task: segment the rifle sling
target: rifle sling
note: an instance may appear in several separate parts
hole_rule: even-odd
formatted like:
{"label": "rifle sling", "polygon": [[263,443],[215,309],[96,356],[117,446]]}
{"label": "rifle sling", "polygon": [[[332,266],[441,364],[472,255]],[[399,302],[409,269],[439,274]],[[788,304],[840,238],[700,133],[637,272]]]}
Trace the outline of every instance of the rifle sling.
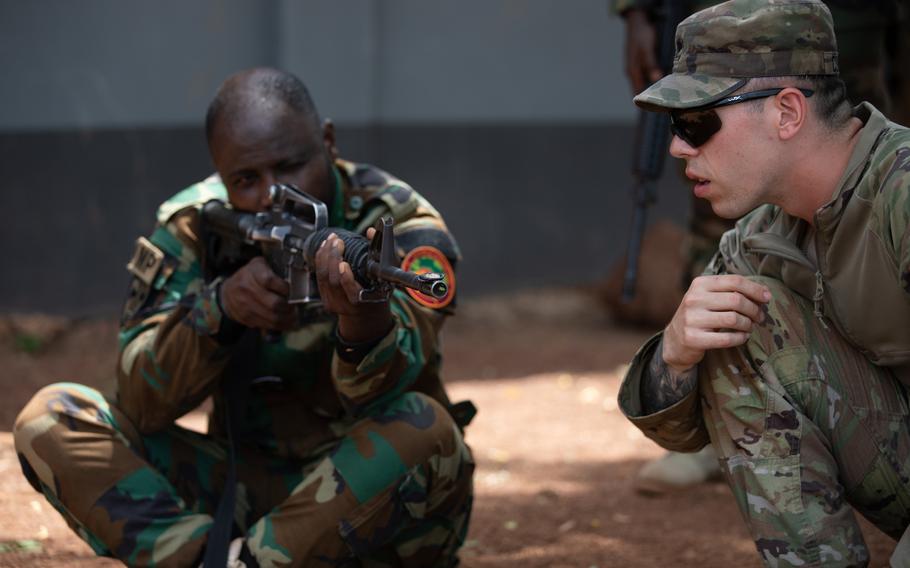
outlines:
{"label": "rifle sling", "polygon": [[225,482],[215,515],[213,524],[209,532],[203,563],[207,567],[217,567],[226,566],[228,550],[232,534],[236,496],[237,475],[236,470],[236,437],[242,430],[245,404],[255,369],[255,359],[258,352],[260,337],[259,331],[254,329],[246,329],[236,345],[221,386],[225,397],[225,421],[228,449],[228,467]]}

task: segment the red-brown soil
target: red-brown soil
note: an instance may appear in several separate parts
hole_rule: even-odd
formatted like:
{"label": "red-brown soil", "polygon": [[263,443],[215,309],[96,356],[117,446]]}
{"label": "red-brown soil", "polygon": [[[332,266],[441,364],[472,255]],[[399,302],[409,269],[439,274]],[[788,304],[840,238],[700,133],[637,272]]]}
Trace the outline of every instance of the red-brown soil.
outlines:
{"label": "red-brown soil", "polygon": [[[616,327],[585,294],[565,290],[464,302],[445,332],[445,373],[453,400],[470,398],[480,410],[466,437],[477,459],[475,508],[469,537],[461,555],[465,567],[702,567],[761,566],[727,486],[712,482],[679,494],[658,498],[637,495],[631,483],[640,465],[663,453],[623,419],[615,404],[622,366],[650,332]],[[4,395],[0,401],[0,566],[94,567],[119,565],[111,560],[97,559],[22,477],[9,432],[17,412],[39,386],[65,379],[99,386],[112,373],[117,327],[113,320],[66,321],[52,318],[0,316],[0,367],[3,371]],[[865,522],[863,527],[873,555],[872,566],[885,566],[895,543]],[[187,418],[190,424],[202,424],[198,413]]]}

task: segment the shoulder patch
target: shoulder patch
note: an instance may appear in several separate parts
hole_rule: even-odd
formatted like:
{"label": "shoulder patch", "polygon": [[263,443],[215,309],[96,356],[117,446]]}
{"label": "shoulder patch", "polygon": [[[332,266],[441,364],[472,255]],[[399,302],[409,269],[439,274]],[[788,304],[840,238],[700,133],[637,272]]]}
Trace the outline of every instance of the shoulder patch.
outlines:
{"label": "shoulder patch", "polygon": [[401,265],[402,270],[419,274],[431,272],[442,274],[448,286],[448,291],[444,297],[438,299],[411,289],[407,287],[406,292],[419,304],[432,309],[440,309],[449,305],[455,297],[456,287],[455,274],[452,266],[445,254],[435,247],[429,246],[420,246],[410,251],[405,257]]}
{"label": "shoulder patch", "polygon": [[134,275],[140,281],[147,286],[151,286],[164,261],[164,253],[150,241],[144,237],[139,237],[136,242],[136,246],[132,257],[127,266],[128,271]]}
{"label": "shoulder patch", "polygon": [[136,317],[139,312],[151,301],[153,284],[165,263],[166,258],[164,252],[145,237],[139,237],[136,241],[134,253],[126,268],[133,276],[130,282],[126,299],[121,312],[121,325],[125,325]]}

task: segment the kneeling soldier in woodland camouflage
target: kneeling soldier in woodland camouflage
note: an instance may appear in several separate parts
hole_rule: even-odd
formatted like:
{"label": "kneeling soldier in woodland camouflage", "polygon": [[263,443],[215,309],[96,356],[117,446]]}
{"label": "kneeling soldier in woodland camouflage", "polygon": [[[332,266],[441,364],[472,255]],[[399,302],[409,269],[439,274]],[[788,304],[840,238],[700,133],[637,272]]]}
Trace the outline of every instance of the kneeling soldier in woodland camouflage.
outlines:
{"label": "kneeling soldier in woodland camouflage", "polygon": [[[74,383],[53,384],[38,392],[16,420],[15,443],[26,477],[60,511],[73,529],[98,553],[138,566],[224,565],[235,566],[454,566],[468,525],[472,499],[473,460],[460,432],[468,417],[456,423],[440,377],[439,328],[454,306],[454,265],[460,254],[437,211],[407,184],[374,167],[336,159],[332,123],[322,124],[306,89],[296,77],[271,69],[252,69],[228,78],[209,107],[206,123],[208,143],[217,174],[182,191],[159,208],[157,227],[148,239],[140,239],[130,269],[135,277],[122,319],[116,389],[108,395]],[[416,272],[430,268],[446,277],[449,292],[439,299],[406,289],[364,303],[361,284],[344,258],[346,242],[334,235],[322,240],[312,267],[320,302],[301,309],[288,303],[289,286],[260,255],[229,267],[220,261],[201,222],[204,203],[216,198],[237,211],[261,212],[269,208],[276,184],[292,185],[325,205],[323,218],[332,227],[364,235],[379,217],[393,217],[401,267]],[[215,400],[207,436],[181,428],[174,422],[212,394]],[[215,539],[212,524],[223,529],[224,539]]]}
{"label": "kneeling soldier in woodland camouflage", "polygon": [[906,564],[910,519],[910,426],[907,390],[910,385],[910,130],[889,121],[868,102],[850,109],[837,68],[837,49],[830,12],[815,0],[733,0],[691,15],[677,27],[674,71],[635,97],[635,103],[649,111],[669,112],[674,135],[669,153],[685,160],[696,195],[710,201],[713,211],[724,218],[745,217],[727,234],[705,274],[693,281],[667,329],[641,347],[618,395],[622,410],[646,435],[672,451],[696,451],[711,441],[764,562],[770,566],[852,566],[868,564],[869,554],[854,515],[854,509],[899,542],[891,561]]}

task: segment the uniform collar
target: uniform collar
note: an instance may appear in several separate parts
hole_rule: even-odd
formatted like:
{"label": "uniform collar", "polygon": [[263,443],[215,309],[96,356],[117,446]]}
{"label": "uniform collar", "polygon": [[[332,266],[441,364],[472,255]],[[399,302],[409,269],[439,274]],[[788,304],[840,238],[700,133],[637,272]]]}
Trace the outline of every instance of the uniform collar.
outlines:
{"label": "uniform collar", "polygon": [[881,112],[868,102],[864,102],[853,108],[853,116],[861,120],[864,124],[861,129],[860,138],[853,150],[847,166],[838,183],[837,188],[828,204],[822,207],[826,207],[838,199],[845,190],[854,187],[859,179],[880,136],[887,128],[887,120]]}

